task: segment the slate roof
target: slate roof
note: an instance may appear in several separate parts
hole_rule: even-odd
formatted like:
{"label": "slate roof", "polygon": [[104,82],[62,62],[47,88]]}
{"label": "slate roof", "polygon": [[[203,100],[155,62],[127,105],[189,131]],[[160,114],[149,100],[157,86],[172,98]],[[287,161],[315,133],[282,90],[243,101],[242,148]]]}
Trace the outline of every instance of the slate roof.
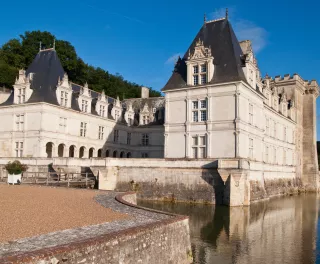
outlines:
{"label": "slate roof", "polygon": [[188,57],[188,51],[193,52],[196,42],[200,39],[207,48],[211,47],[211,53],[214,59],[213,63],[215,67],[213,78],[209,83],[215,84],[220,83],[238,81],[243,81],[247,83],[242,67],[244,63],[242,59],[243,55],[240,45],[230,23],[227,19],[220,19],[222,20],[210,21],[205,23],[197,34],[189,48],[181,59],[177,61],[172,75],[162,90],[165,91],[187,87],[187,72],[186,61]]}

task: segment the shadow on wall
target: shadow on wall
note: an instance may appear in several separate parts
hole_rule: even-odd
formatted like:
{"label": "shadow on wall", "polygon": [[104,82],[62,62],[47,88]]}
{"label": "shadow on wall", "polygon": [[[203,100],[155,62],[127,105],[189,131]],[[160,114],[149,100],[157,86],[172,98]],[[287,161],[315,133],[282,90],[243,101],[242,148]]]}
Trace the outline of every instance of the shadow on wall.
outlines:
{"label": "shadow on wall", "polygon": [[211,197],[209,197],[211,202],[217,205],[221,205],[225,203],[224,198],[225,188],[229,188],[227,184],[226,187],[222,179],[217,170],[218,166],[218,160],[217,160],[207,164],[202,167],[202,173],[201,177],[206,183],[210,185],[210,187],[212,190],[212,192],[210,192]]}

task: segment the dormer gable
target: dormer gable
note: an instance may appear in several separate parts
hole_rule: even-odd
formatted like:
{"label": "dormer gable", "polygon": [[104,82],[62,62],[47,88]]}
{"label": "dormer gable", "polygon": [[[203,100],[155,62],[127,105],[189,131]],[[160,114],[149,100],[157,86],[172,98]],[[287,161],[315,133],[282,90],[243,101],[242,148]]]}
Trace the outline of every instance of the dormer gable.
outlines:
{"label": "dormer gable", "polygon": [[121,102],[120,101],[119,96],[117,96],[117,98],[114,102],[111,112],[112,117],[114,118],[116,122],[120,121],[121,120],[122,112]]}
{"label": "dormer gable", "polygon": [[296,100],[292,99],[290,101],[288,113],[288,116],[291,120],[296,121],[296,110],[295,101]]}
{"label": "dormer gable", "polygon": [[103,117],[107,117],[108,107],[108,103],[106,95],[104,90],[102,90],[101,94],[98,95],[96,106],[96,111],[99,115],[99,116]]}
{"label": "dormer gable", "polygon": [[79,107],[82,112],[91,113],[91,104],[92,100],[91,91],[89,90],[88,83],[84,83],[86,84],[84,86],[80,88],[80,93],[78,99],[78,101]]}
{"label": "dormer gable", "polygon": [[266,105],[267,104],[270,107],[272,107],[272,91],[270,87],[271,78],[267,75],[266,75],[265,79],[263,81],[263,93],[265,97],[266,97],[264,101]]}
{"label": "dormer gable", "polygon": [[152,117],[152,112],[150,112],[149,108],[147,103],[145,103],[143,107],[140,111],[140,115],[139,122],[140,125],[145,125],[149,124],[152,120],[151,121]]}
{"label": "dormer gable", "polygon": [[124,117],[128,125],[128,126],[132,126],[134,122],[134,117],[135,113],[131,102],[130,104],[129,102],[128,107],[124,115]]}
{"label": "dormer gable", "polygon": [[273,87],[272,90],[272,107],[275,111],[279,111],[279,97],[277,87]]}
{"label": "dormer gable", "polygon": [[56,94],[58,102],[60,105],[61,106],[69,108],[71,107],[72,91],[72,87],[70,82],[69,82],[67,73],[65,73],[61,81],[59,76],[58,83],[56,91]]}
{"label": "dormer gable", "polygon": [[19,74],[17,78],[16,79],[14,86],[13,84],[14,92],[14,104],[22,104],[28,101],[33,91],[30,87],[31,84],[30,81],[33,77],[33,75],[31,72],[27,77],[26,75],[26,71],[22,69],[20,71],[19,69]]}
{"label": "dormer gable", "polygon": [[188,56],[186,61],[187,69],[187,85],[195,86],[199,85],[203,85],[211,81],[214,71],[213,58],[211,52],[211,47],[205,47],[202,40],[199,39],[196,44],[193,50],[188,50]]}

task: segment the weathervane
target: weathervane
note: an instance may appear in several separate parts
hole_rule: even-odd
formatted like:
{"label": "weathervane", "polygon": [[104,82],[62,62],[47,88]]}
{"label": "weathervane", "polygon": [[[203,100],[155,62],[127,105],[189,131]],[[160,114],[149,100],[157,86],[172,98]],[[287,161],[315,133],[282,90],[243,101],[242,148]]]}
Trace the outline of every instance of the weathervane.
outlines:
{"label": "weathervane", "polygon": [[204,13],[204,24],[206,24],[206,13]]}
{"label": "weathervane", "polygon": [[226,8],[226,20],[228,20],[228,8]]}

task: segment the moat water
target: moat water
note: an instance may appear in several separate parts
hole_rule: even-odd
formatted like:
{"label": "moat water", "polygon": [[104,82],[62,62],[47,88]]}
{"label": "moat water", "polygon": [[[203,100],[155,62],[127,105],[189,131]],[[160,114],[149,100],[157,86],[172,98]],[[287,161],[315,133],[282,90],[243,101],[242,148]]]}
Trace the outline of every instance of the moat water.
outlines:
{"label": "moat water", "polygon": [[320,198],[315,195],[303,195],[280,198],[275,198],[265,202],[260,202],[244,208],[231,208],[219,206],[214,206],[179,204],[139,202],[139,205],[164,211],[177,213],[189,216],[190,231],[193,255],[195,264],[222,264],[240,263],[269,264],[320,263],[320,222],[318,218],[320,206]]}

